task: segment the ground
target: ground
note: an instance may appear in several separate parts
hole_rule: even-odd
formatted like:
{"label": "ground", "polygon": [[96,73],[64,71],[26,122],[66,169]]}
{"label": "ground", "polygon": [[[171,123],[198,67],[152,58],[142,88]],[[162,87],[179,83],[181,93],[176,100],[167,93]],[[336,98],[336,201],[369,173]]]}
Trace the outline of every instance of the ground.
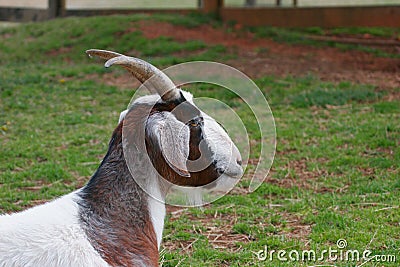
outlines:
{"label": "ground", "polygon": [[[216,28],[209,25],[203,25],[198,28],[189,28],[161,22],[143,22],[140,27],[146,37],[151,39],[163,36],[168,36],[178,41],[200,40],[208,44],[222,45],[235,51],[239,56],[233,60],[227,61],[227,63],[237,68],[253,78],[257,78],[266,75],[275,75],[283,78],[288,75],[299,76],[313,74],[324,80],[337,82],[342,81],[351,81],[357,83],[364,83],[373,84],[385,89],[395,88],[400,86],[400,58],[379,58],[370,53],[358,51],[342,51],[336,48],[326,47],[315,47],[307,45],[294,45],[279,43],[269,39],[259,39],[253,33],[243,30],[229,32],[222,28]],[[395,53],[400,54],[400,41],[390,47]],[[337,41],[347,37],[336,36]],[[380,38],[387,41],[387,38]]]}
{"label": "ground", "polygon": [[[164,266],[268,266],[268,262],[259,262],[254,253],[266,247],[277,250],[290,248],[322,250],[335,245],[338,239],[346,238],[350,249],[371,249],[376,254],[396,254],[400,260],[399,218],[400,112],[400,80],[399,29],[280,29],[268,27],[249,28],[233,23],[223,24],[208,16],[138,15],[83,18],[67,18],[47,22],[0,28],[0,57],[3,63],[0,67],[0,211],[11,212],[39,204],[83,186],[94,172],[107,149],[107,143],[121,110],[125,109],[133,90],[140,84],[128,73],[115,67],[105,71],[102,61],[87,58],[83,51],[90,48],[107,49],[142,58],[162,68],[178,63],[194,60],[211,60],[235,66],[255,81],[267,99],[274,114],[277,133],[277,149],[273,165],[264,183],[253,194],[247,194],[250,174],[257,163],[257,151],[251,153],[248,170],[243,180],[225,197],[201,209],[169,207],[160,259]],[[194,95],[216,98],[232,106],[246,124],[251,142],[255,147],[259,138],[250,116],[242,101],[217,87],[199,85],[189,88]],[[307,262],[282,262],[275,259],[271,266],[308,266]],[[309,264],[334,264],[331,260]],[[336,266],[348,266],[347,262],[338,262]],[[398,266],[393,262],[384,266]]]}
{"label": "ground", "polygon": [[[280,43],[267,39],[258,39],[249,31],[231,31],[206,25],[195,28],[189,28],[161,22],[145,22],[140,24],[140,29],[148,39],[154,39],[163,36],[168,36],[180,42],[185,42],[191,40],[200,40],[211,45],[222,45],[235,52],[237,57],[226,62],[228,64],[240,70],[252,78],[256,78],[272,75],[278,77],[314,75],[322,80],[337,83],[345,81],[350,81],[354,83],[371,84],[382,90],[390,92],[388,98],[392,100],[400,100],[400,95],[398,91],[392,91],[400,86],[400,58],[382,58],[366,52],[350,50],[346,51],[330,47],[317,47],[300,44],[296,45]],[[206,236],[213,248],[227,250],[233,253],[242,248],[237,242],[250,243],[252,237],[244,234],[232,234],[232,227],[235,223],[235,216],[231,214],[226,216],[216,213],[201,220],[201,224],[205,227],[205,231],[199,232]],[[325,170],[307,171],[307,161],[304,159],[291,162],[285,167],[288,169],[293,168],[297,174],[298,178],[287,176],[283,179],[273,179],[270,174],[265,182],[287,187],[310,188],[309,180],[323,175]],[[302,223],[300,218],[286,213],[282,213],[289,225],[288,237],[306,241],[311,231],[311,225]],[[196,240],[184,242],[164,242],[164,247],[171,250],[181,248],[183,253],[191,251]],[[173,220],[188,209],[169,207],[171,214],[170,220]],[[218,217],[227,223],[223,227],[216,227],[213,220]],[[392,50],[396,53],[400,52],[400,42],[395,45],[383,47]],[[334,190],[322,187],[315,192],[329,192]],[[230,194],[241,194],[240,190],[236,188]],[[370,36],[361,36],[358,40],[370,39]],[[388,41],[388,38],[374,38],[374,40]],[[336,36],[337,40],[346,39],[346,36]],[[362,172],[372,172],[370,168]],[[340,188],[336,190],[345,190],[345,188]],[[193,231],[197,232],[194,225]]]}

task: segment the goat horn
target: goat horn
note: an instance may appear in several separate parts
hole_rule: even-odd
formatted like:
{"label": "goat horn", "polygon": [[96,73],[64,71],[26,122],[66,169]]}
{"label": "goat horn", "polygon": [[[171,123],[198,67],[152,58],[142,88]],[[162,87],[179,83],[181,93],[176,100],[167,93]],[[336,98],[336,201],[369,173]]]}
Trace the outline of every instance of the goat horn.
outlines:
{"label": "goat horn", "polygon": [[109,67],[113,65],[120,65],[132,73],[134,77],[138,79],[140,82],[145,83],[148,79],[151,86],[161,97],[165,101],[171,101],[180,98],[180,94],[175,85],[167,75],[157,68],[151,64],[147,62],[140,59],[123,55],[115,52],[104,50],[90,49],[85,52],[90,56],[97,56],[101,58],[106,59],[105,67]]}
{"label": "goat horn", "polygon": [[88,56],[90,57],[97,56],[99,57],[107,60],[118,56],[122,56],[123,55],[112,51],[102,50],[94,49],[90,49],[86,51],[86,54],[90,55]]}

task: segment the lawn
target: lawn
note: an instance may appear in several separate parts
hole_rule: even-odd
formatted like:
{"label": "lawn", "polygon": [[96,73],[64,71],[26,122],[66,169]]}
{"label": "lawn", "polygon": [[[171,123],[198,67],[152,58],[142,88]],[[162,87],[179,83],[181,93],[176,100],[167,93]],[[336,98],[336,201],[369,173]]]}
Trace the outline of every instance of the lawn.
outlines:
{"label": "lawn", "polygon": [[[167,217],[160,261],[166,266],[308,266],[320,264],[340,266],[360,266],[364,261],[331,260],[326,256],[319,260],[292,261],[288,251],[314,250],[319,253],[330,248],[345,252],[349,250],[371,251],[372,255],[394,255],[397,262],[377,262],[378,257],[361,266],[397,266],[400,259],[400,86],[390,88],[351,81],[322,80],[317,74],[283,76],[262,74],[252,77],[268,100],[275,118],[277,137],[277,148],[274,162],[266,181],[253,193],[247,195],[248,181],[244,179],[230,194],[203,208],[171,209]],[[211,23],[216,30],[232,32],[234,28],[202,16],[154,15],[121,16],[59,19],[53,21],[7,27],[0,27],[0,170],[0,213],[22,210],[72,191],[84,185],[96,169],[106,152],[109,139],[119,117],[119,112],[126,108],[137,84],[120,68],[104,69],[99,61],[88,58],[83,51],[92,48],[107,49],[139,57],[161,67],[194,60],[212,60],[222,62],[234,62],[242,60],[239,50],[198,40],[179,40],[166,36],[150,39],[141,31],[140,22],[153,21],[174,27],[199,28],[206,23]],[[257,143],[259,135],[248,116],[248,110],[236,96],[223,93],[214,85],[185,87],[196,96],[214,97],[233,107],[249,128],[250,139]],[[332,46],[332,44],[293,42],[300,31],[269,29],[248,29],[256,34],[254,38],[275,39],[289,46]],[[256,253],[266,248],[269,257],[271,251],[287,250],[286,260],[279,259],[276,251],[272,259],[258,260]],[[347,34],[365,32],[369,29],[340,29]],[[372,53],[374,57],[398,57],[368,50],[361,53]],[[346,240],[347,246],[339,250],[337,242],[340,238]],[[250,175],[255,160],[251,160],[245,178]],[[373,29],[371,33],[388,33],[387,29]],[[256,146],[249,159],[255,159],[258,151]],[[354,47],[339,47],[347,52],[352,51]]]}

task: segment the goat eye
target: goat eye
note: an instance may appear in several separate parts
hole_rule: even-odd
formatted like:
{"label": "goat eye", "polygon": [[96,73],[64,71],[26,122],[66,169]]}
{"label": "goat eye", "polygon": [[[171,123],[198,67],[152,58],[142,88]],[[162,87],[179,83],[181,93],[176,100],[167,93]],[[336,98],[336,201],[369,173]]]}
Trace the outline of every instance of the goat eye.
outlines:
{"label": "goat eye", "polygon": [[199,126],[199,122],[195,121],[191,121],[190,123],[189,121],[189,126],[194,127],[195,127]]}
{"label": "goat eye", "polygon": [[203,125],[203,118],[201,117],[195,117],[195,118],[187,122],[187,125],[191,127],[198,127]]}

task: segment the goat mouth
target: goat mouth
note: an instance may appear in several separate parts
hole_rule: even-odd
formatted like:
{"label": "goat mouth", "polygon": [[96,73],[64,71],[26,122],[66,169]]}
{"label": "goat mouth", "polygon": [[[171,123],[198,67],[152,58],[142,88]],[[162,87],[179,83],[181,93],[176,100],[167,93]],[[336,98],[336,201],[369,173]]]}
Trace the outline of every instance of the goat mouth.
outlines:
{"label": "goat mouth", "polygon": [[238,168],[237,170],[233,171],[227,171],[223,168],[217,168],[216,171],[220,178],[223,175],[230,177],[228,178],[240,179],[242,177],[243,173],[243,172],[242,168]]}

